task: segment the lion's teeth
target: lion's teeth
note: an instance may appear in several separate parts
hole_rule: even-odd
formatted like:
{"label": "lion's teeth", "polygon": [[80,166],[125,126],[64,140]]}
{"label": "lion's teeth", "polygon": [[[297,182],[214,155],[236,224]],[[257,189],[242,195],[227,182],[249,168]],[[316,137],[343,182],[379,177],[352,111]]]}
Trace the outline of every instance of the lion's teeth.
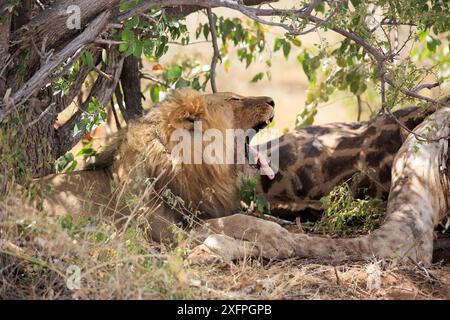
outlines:
{"label": "lion's teeth", "polygon": [[268,120],[266,120],[266,124],[269,125],[270,123],[270,121]]}

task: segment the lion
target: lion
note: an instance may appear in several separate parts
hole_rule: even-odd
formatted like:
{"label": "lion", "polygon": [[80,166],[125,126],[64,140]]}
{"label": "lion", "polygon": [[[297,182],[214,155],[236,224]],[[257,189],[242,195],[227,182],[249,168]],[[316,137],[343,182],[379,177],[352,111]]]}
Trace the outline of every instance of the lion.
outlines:
{"label": "lion", "polygon": [[[308,257],[356,259],[373,257],[410,259],[428,264],[432,261],[433,229],[448,214],[449,186],[446,168],[448,141],[437,136],[448,137],[449,108],[443,108],[414,129],[414,134],[409,134],[404,142],[397,124],[382,120],[355,126],[336,126],[304,129],[297,134],[286,134],[278,146],[281,161],[276,176],[265,157],[249,144],[253,134],[269,125],[274,117],[275,102],[270,97],[244,97],[231,93],[203,95],[190,89],[182,89],[174,93],[139,119],[129,124],[127,129],[120,131],[93,164],[87,166],[84,171],[47,177],[40,183],[51,185],[52,191],[44,201],[45,211],[54,214],[92,215],[107,214],[127,223],[142,211],[149,225],[149,236],[159,242],[172,238],[174,225],[191,226],[196,219],[206,220],[206,240],[192,254],[201,258],[205,250],[211,250],[230,259],[261,255],[269,259],[281,259],[293,257]],[[335,239],[292,233],[275,222],[241,214],[238,194],[243,178],[255,176],[255,165],[263,175],[259,187],[266,192],[272,187],[274,199],[292,203],[314,191],[318,180],[308,176],[311,172],[318,177],[311,164],[301,167],[302,153],[319,167],[323,162],[323,181],[336,181],[353,172],[364,159],[369,164],[383,164],[378,175],[382,183],[391,180],[385,220],[378,229],[367,235],[346,239]],[[245,162],[235,161],[196,161],[197,156],[212,155],[206,136],[213,131],[224,137],[228,130],[254,131],[244,135],[244,143],[239,143],[241,136],[233,136],[233,143],[217,142],[226,152],[233,151],[233,160],[244,154]],[[415,150],[416,134],[426,134],[435,139]],[[322,147],[313,141],[327,129]],[[293,188],[299,199],[289,199],[288,188]],[[203,138],[196,145],[196,135],[199,131]],[[391,169],[391,176],[385,175],[383,167]],[[294,177],[294,173],[298,179],[289,180],[282,177]],[[180,141],[189,147],[180,149]],[[280,193],[274,189],[283,185]],[[318,147],[324,150],[321,158]],[[376,128],[382,128],[378,136]]]}
{"label": "lion", "polygon": [[[172,155],[181,142],[171,139],[178,133],[188,133],[181,140],[194,138],[196,125],[200,127],[202,134],[211,129],[224,135],[229,129],[255,133],[265,127],[273,121],[275,104],[272,98],[264,96],[254,97],[245,97],[232,93],[201,94],[195,90],[184,88],[174,92],[158,105],[152,108],[142,117],[129,124],[126,129],[121,129],[98,156],[95,162],[76,172],[49,176],[41,180],[41,184],[50,186],[51,192],[43,201],[44,210],[53,215],[70,214],[74,216],[96,215],[100,214],[113,216],[119,221],[127,221],[137,207],[148,209],[145,213],[149,226],[150,235],[153,240],[160,241],[170,237],[173,225],[186,223],[186,213],[200,219],[218,218],[229,215],[239,210],[238,192],[242,179],[250,169],[248,159],[242,163],[227,162],[201,163],[182,161]],[[254,151],[249,145],[252,136],[245,136],[244,146],[234,143],[222,143],[225,150],[237,155],[244,153],[248,156],[249,150]],[[202,154],[207,145],[203,140],[201,149],[193,147],[183,150],[182,156],[191,152],[191,158]],[[254,165],[260,166],[260,161]]]}

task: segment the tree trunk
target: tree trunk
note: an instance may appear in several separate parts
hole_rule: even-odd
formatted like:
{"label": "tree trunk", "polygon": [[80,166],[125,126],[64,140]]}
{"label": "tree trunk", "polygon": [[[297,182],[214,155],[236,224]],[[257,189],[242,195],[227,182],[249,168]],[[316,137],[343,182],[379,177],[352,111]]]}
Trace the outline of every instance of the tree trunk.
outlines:
{"label": "tree trunk", "polygon": [[[2,126],[3,134],[10,133],[9,139],[4,139],[0,145],[0,153],[16,152],[14,157],[11,157],[8,162],[3,159],[5,165],[10,164],[9,170],[19,169],[22,174],[29,173],[33,176],[41,176],[49,174],[53,172],[53,162],[54,160],[52,148],[54,138],[53,135],[53,125],[56,120],[56,115],[49,111],[50,100],[49,95],[49,90],[43,90],[36,95],[28,100],[27,103],[30,107],[31,112],[18,112],[12,117],[19,121],[22,125],[14,125],[14,120]],[[20,8],[17,13],[11,17],[7,14],[4,18],[0,27],[0,73],[0,98],[4,97],[7,89],[17,87],[19,83],[11,84],[9,79],[16,79],[16,76],[7,75],[8,64],[11,64],[12,55],[10,51],[9,41],[10,34],[19,29],[30,21],[32,9],[32,0],[22,1]],[[23,146],[33,146],[31,149]],[[16,69],[12,72],[18,73]]]}
{"label": "tree trunk", "polygon": [[142,101],[142,96],[140,86],[140,78],[139,69],[140,60],[133,56],[127,56],[124,61],[123,69],[120,80],[123,92],[123,96],[125,104],[125,113],[122,114],[127,122],[133,119],[135,119],[141,116],[143,112]]}
{"label": "tree trunk", "polygon": [[54,144],[55,146],[54,124],[58,116],[53,111],[54,108],[51,104],[51,100],[47,95],[42,95],[35,98],[31,98],[28,102],[31,112],[23,113],[23,122],[25,125],[21,127],[16,141],[23,145],[25,165],[29,169],[30,174],[34,177],[41,177],[55,172],[55,168],[54,163],[55,159]]}
{"label": "tree trunk", "polygon": [[0,21],[0,99],[4,98],[6,91],[6,79],[4,74],[7,66],[8,60],[10,59],[9,48],[9,39],[11,24],[11,18],[10,14],[5,14]]}
{"label": "tree trunk", "polygon": [[[66,108],[77,94],[90,70],[83,67],[72,84],[68,94],[63,97],[55,95],[51,88],[45,86],[51,81],[64,75],[83,52],[90,50],[96,56],[95,42],[102,33],[109,30],[108,23],[120,23],[119,0],[100,0],[96,1],[84,0],[40,1],[44,9],[37,2],[30,0],[15,2],[0,0],[0,159],[5,171],[14,177],[28,171],[34,178],[54,172],[54,161],[78,142],[81,136],[73,136],[74,125],[80,116],[80,111],[58,130],[54,129],[58,114]],[[139,75],[139,60],[133,57],[128,57],[125,62],[124,70],[120,78],[123,93],[124,117],[129,120],[142,115],[142,106]],[[110,103],[111,95],[118,81],[115,71],[123,69],[119,61],[112,73],[114,77],[113,81],[108,82],[100,76],[91,93],[105,105]],[[185,15],[203,8],[196,6],[173,6],[167,8],[167,15]],[[67,23],[73,12],[67,9],[73,5],[80,9],[81,19],[80,29],[67,27]],[[66,68],[60,73],[60,65],[67,62]],[[261,0],[251,0],[250,4],[262,3]],[[156,6],[160,2],[154,1],[149,6]],[[14,15],[9,12],[13,7]],[[87,106],[87,101],[82,108]]]}

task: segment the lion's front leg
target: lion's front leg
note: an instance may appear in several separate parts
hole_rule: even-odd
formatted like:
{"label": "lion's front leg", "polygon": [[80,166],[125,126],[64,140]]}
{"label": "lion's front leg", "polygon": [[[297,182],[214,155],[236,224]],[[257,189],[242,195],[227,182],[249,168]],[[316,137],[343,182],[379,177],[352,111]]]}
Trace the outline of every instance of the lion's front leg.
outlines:
{"label": "lion's front leg", "polygon": [[236,214],[226,217],[207,220],[205,223],[207,232],[206,239],[203,244],[195,248],[190,255],[190,260],[205,260],[205,255],[217,255],[228,261],[235,260],[250,256],[253,257],[260,256],[270,259],[286,259],[295,255],[295,249],[294,239],[288,231],[276,223],[258,218],[242,214]]}

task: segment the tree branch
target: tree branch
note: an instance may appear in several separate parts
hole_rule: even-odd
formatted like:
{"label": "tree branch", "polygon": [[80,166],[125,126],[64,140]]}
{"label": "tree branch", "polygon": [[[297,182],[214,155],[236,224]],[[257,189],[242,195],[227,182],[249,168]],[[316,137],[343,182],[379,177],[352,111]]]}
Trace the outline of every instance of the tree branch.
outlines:
{"label": "tree branch", "polygon": [[225,0],[214,0],[210,1],[202,0],[147,0],[127,12],[119,13],[115,18],[116,21],[124,21],[136,15],[142,14],[154,7],[161,6],[165,7],[167,15],[182,15],[184,16],[204,8],[225,7],[232,9],[243,7],[258,5],[263,3],[272,2],[276,2],[279,0],[245,0],[241,1]]}
{"label": "tree branch", "polygon": [[440,104],[440,102],[434,99],[421,95],[417,93],[417,88],[412,90],[410,90],[402,88],[397,87],[394,82],[390,79],[386,77],[385,79],[386,83],[387,83],[396,89],[401,91],[404,94],[410,97],[423,100],[434,104]]}
{"label": "tree branch", "polygon": [[[56,104],[55,112],[59,113],[65,110],[72,102],[80,92],[81,88],[90,72],[93,70],[93,67],[82,64],[78,72],[75,80],[70,87],[66,94],[62,96],[58,95],[54,95],[52,99]],[[98,51],[93,54],[93,64],[95,65],[99,64],[100,54]]]}
{"label": "tree branch", "polygon": [[111,99],[111,110],[113,114],[115,120],[116,126],[118,130],[121,130],[121,126],[119,116],[118,118],[117,110],[116,112],[113,96],[112,94]]}
{"label": "tree branch", "polygon": [[94,41],[97,37],[104,29],[110,15],[109,11],[106,11],[98,16],[89,26],[84,32],[77,37],[62,50],[53,56],[51,60],[45,65],[40,68],[17,92],[12,95],[10,103],[0,110],[0,124],[6,116],[10,115],[14,108],[25,103],[32,94],[56,77],[54,73],[67,59],[81,51]]}
{"label": "tree branch", "polygon": [[115,89],[114,95],[115,93],[117,103],[119,107],[119,109],[123,116],[126,123],[128,123],[129,119],[127,117],[128,114],[127,113],[125,107],[123,103],[123,97],[121,89],[120,82],[119,82]]}
{"label": "tree branch", "polygon": [[217,41],[217,35],[215,25],[214,16],[212,12],[211,8],[207,8],[207,12],[209,23],[210,31],[212,39],[213,51],[213,55],[211,63],[210,74],[210,81],[213,94],[217,92],[216,77],[216,67],[218,60],[221,60],[221,58]]}
{"label": "tree branch", "polygon": [[109,103],[113,93],[118,83],[122,71],[124,58],[115,50],[112,49],[108,57],[108,63],[105,68],[104,72],[112,75],[112,80],[107,79],[109,78],[99,76],[92,88],[88,98],[84,101],[80,107],[69,120],[56,130],[56,135],[58,139],[58,143],[56,155],[57,158],[64,154],[74,146],[85,133],[82,132],[75,136],[73,136],[74,125],[79,122],[83,113],[87,110],[88,106],[91,101],[92,97],[95,97],[100,105],[105,106]]}
{"label": "tree branch", "polygon": [[81,30],[68,28],[67,23],[71,13],[67,9],[72,6],[77,6],[80,10],[80,14],[82,19],[81,24],[81,29],[85,28],[87,24],[94,20],[96,16],[119,6],[121,0],[100,0],[96,1],[86,0],[63,0],[57,2],[45,10],[41,12],[28,23],[12,34],[11,39],[12,43],[18,45],[18,49],[30,46],[30,40],[32,36],[37,43],[40,43],[44,37],[48,38],[47,43],[47,47],[51,48],[71,38]]}
{"label": "tree branch", "polygon": [[426,89],[430,90],[434,88],[439,86],[441,83],[439,82],[435,82],[437,83],[423,84],[418,86],[414,89],[410,91],[417,93],[424,89]]}

